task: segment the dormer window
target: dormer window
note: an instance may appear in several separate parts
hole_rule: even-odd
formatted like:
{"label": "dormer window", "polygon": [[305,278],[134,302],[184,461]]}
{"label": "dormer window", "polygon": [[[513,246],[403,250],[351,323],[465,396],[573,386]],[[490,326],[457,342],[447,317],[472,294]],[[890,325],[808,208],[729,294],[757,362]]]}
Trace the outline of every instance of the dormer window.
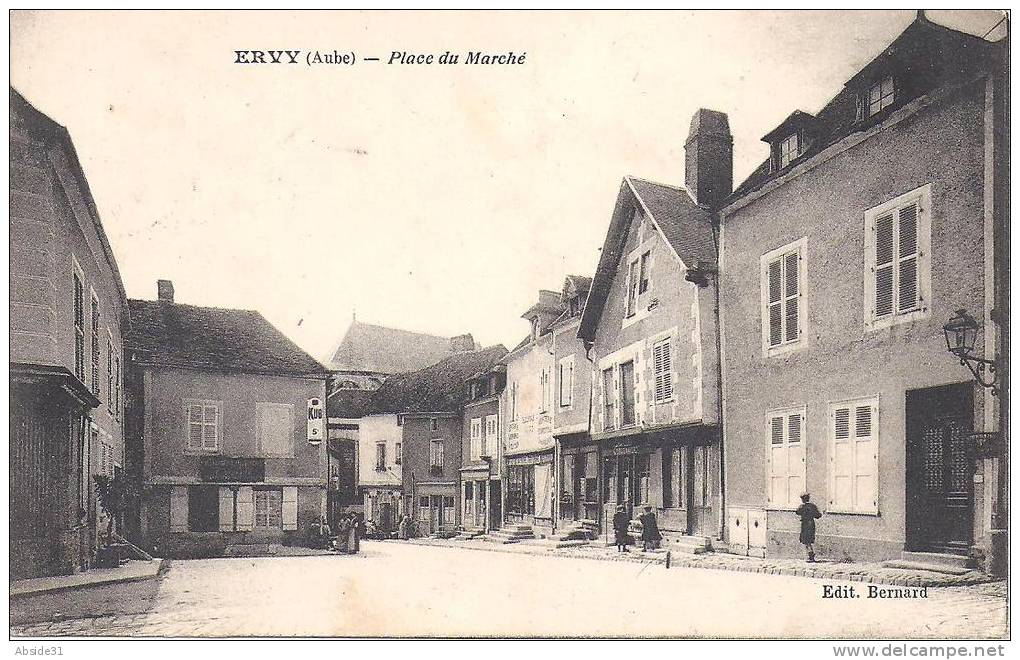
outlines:
{"label": "dormer window", "polygon": [[539,336],[539,318],[536,316],[531,318],[531,337],[534,342]]}
{"label": "dormer window", "polygon": [[779,148],[780,168],[781,169],[787,166],[801,154],[801,143],[799,133],[793,133],[782,141]]}
{"label": "dormer window", "polygon": [[868,90],[866,100],[866,116],[869,117],[873,116],[892,104],[895,98],[894,83],[892,77],[885,77],[885,78],[873,84]]}

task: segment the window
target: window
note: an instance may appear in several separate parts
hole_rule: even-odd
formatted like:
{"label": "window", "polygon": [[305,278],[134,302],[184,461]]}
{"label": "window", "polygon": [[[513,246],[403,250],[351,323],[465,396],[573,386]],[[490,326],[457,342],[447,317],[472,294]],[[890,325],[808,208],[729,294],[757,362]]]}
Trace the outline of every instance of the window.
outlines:
{"label": "window", "polygon": [[626,303],[626,317],[632,316],[636,313],[638,289],[639,285],[639,261],[635,260],[630,263],[628,277],[628,291]]}
{"label": "window", "polygon": [[780,162],[779,167],[782,168],[788,165],[800,155],[801,149],[800,139],[798,133],[793,133],[781,142],[779,150]]}
{"label": "window", "polygon": [[430,466],[433,470],[437,469],[441,472],[443,467],[444,459],[444,444],[442,440],[432,440],[430,443]]}
{"label": "window", "polygon": [[93,394],[98,397],[100,393],[100,340],[100,314],[99,301],[93,291],[91,299],[91,389]]}
{"label": "window", "polygon": [[912,319],[927,313],[930,288],[930,263],[929,259],[931,188],[926,185],[866,212],[866,303],[868,307],[870,324],[874,327],[881,327]]}
{"label": "window", "polygon": [[638,294],[643,294],[649,289],[649,264],[651,253],[649,251],[642,254],[640,258]]}
{"label": "window", "polygon": [[475,461],[479,461],[482,454],[482,418],[475,418],[470,420],[470,460]]}
{"label": "window", "polygon": [[875,115],[893,103],[895,97],[894,90],[894,82],[891,77],[887,77],[882,80],[873,84],[869,89],[865,100],[866,108],[866,116],[870,117]]}
{"label": "window", "polygon": [[637,490],[636,495],[636,504],[644,505],[650,503],[650,454],[639,454],[635,456],[635,477]]}
{"label": "window", "polygon": [[603,370],[602,375],[604,416],[603,419],[603,430],[612,430],[615,425],[615,399],[616,395],[614,390],[613,373],[613,368]]}
{"label": "window", "polygon": [[498,440],[498,415],[488,415],[485,419],[485,437],[482,446],[482,456],[492,456],[496,451]]}
{"label": "window", "polygon": [[197,451],[218,451],[218,446],[220,411],[220,403],[209,401],[196,401],[186,400],[185,404],[188,421],[187,449]]}
{"label": "window", "polygon": [[257,426],[257,438],[260,455],[265,456],[294,456],[294,440],[295,428],[293,420],[293,406],[288,404],[258,402],[256,406]]}
{"label": "window", "polygon": [[507,484],[506,505],[508,513],[522,515],[533,515],[535,511],[535,489],[534,466],[509,466],[507,470]]}
{"label": "window", "polygon": [[395,444],[394,461],[395,465],[402,465],[402,444],[398,442]]}
{"label": "window", "polygon": [[569,356],[560,360],[558,368],[559,394],[559,405],[565,407],[571,405],[574,385],[574,377],[573,373],[574,367],[574,356]]}
{"label": "window", "polygon": [[114,390],[113,381],[114,377],[113,358],[113,346],[112,339],[108,339],[107,344],[107,397],[108,411],[112,413],[114,410]]}
{"label": "window", "polygon": [[766,413],[766,429],[769,457],[769,471],[768,504],[770,509],[795,509],[800,503],[800,496],[805,487],[805,443],[806,413],[804,407]]}
{"label": "window", "polygon": [[621,426],[625,426],[634,425],[636,421],[635,412],[635,394],[634,365],[633,361],[629,361],[620,364],[621,411]]}
{"label": "window", "polygon": [[878,397],[872,397],[829,405],[829,510],[848,513],[878,514],[878,452],[879,446]]}
{"label": "window", "polygon": [[805,287],[805,263],[806,239],[801,239],[793,243],[763,255],[761,259],[763,349],[766,354],[782,352],[791,348],[803,337],[806,314],[806,298],[803,294]]}
{"label": "window", "polygon": [[657,403],[671,400],[673,394],[672,371],[670,339],[666,338],[653,345],[654,391],[654,399]]}
{"label": "window", "polygon": [[404,421],[402,416],[398,415],[396,421],[396,425],[399,427],[403,426],[403,421]]}
{"label": "window", "polygon": [[515,381],[511,384],[510,401],[510,422],[516,421],[517,417],[518,388],[517,382]]}
{"label": "window", "polygon": [[188,531],[211,532],[219,530],[219,487],[202,485],[200,486],[188,486],[186,492],[187,501]]}
{"label": "window", "polygon": [[386,446],[384,442],[378,442],[376,445],[376,452],[375,471],[385,471],[386,467]]}
{"label": "window", "polygon": [[254,524],[255,528],[282,529],[282,509],[283,495],[282,490],[276,489],[254,490],[255,510]]}
{"label": "window", "polygon": [[439,422],[438,418],[432,417],[434,418],[430,418],[430,427],[431,431],[438,431],[439,427]]}
{"label": "window", "polygon": [[115,389],[114,404],[114,412],[117,419],[120,419],[121,403],[121,382],[120,357],[118,356],[114,358],[114,385]]}
{"label": "window", "polygon": [[75,360],[74,364],[75,374],[82,382],[86,383],[85,366],[85,320],[84,297],[83,278],[75,263],[75,271],[73,275],[73,307],[75,338]]}

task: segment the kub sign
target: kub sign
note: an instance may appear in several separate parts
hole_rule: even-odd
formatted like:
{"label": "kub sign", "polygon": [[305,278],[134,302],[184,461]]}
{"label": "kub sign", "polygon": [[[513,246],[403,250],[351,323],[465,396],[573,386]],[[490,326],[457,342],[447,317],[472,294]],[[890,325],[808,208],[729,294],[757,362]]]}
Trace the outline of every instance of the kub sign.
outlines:
{"label": "kub sign", "polygon": [[325,416],[321,398],[312,398],[308,399],[307,414],[307,439],[310,444],[316,445],[321,442],[325,434]]}

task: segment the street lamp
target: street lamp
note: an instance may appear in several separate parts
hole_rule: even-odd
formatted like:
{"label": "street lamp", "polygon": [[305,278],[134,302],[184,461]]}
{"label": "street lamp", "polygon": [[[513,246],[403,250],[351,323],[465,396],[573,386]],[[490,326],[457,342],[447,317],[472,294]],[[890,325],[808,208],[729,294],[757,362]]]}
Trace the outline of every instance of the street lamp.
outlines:
{"label": "street lamp", "polygon": [[[943,327],[948,351],[959,359],[961,365],[968,367],[977,382],[984,387],[991,388],[991,393],[994,397],[999,391],[996,385],[997,377],[995,361],[972,355],[975,346],[977,334],[980,327],[976,320],[961,308]],[[984,378],[986,370],[990,374],[989,379]]]}

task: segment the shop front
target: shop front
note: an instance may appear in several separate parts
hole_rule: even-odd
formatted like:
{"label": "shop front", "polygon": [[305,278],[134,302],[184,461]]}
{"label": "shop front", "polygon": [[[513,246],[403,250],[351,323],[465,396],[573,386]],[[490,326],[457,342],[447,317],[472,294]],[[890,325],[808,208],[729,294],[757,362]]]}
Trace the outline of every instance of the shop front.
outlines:
{"label": "shop front", "polygon": [[589,443],[571,445],[567,439],[560,439],[559,504],[558,518],[562,527],[579,522],[585,522],[591,525],[599,525],[602,517],[600,513],[599,466],[598,445]]}
{"label": "shop front", "polygon": [[554,490],[554,451],[550,449],[538,452],[510,456],[506,458],[507,473],[506,484],[506,512],[505,519],[508,524],[531,525],[536,535],[551,534],[554,528],[553,508]]}
{"label": "shop front", "polygon": [[457,484],[418,484],[415,495],[415,519],[418,535],[424,536],[438,533],[453,534],[456,530],[458,523],[456,507],[457,491]]}
{"label": "shop front", "polygon": [[461,474],[461,524],[465,529],[486,531],[498,528],[500,521],[500,498],[499,481],[491,478],[488,469],[481,469],[463,468]]}
{"label": "shop front", "polygon": [[378,531],[388,534],[397,531],[398,525],[403,512],[401,491],[399,487],[364,488],[364,512],[366,520],[371,522]]}

